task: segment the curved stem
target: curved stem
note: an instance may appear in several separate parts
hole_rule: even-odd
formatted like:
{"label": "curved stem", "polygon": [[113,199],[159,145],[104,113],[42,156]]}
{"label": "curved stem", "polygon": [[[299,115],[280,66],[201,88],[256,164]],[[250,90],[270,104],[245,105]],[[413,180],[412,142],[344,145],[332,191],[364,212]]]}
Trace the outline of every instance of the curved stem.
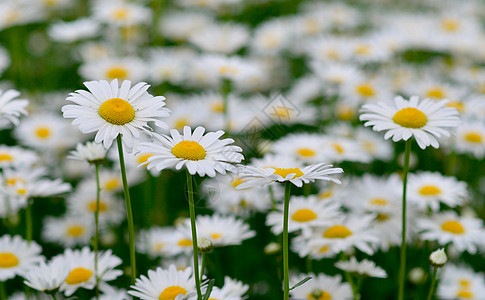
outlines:
{"label": "curved stem", "polygon": [[404,300],[404,293],[406,270],[406,198],[407,184],[407,180],[409,169],[409,161],[411,149],[411,139],[408,139],[405,144],[405,150],[403,182],[403,189],[402,212],[402,240],[400,258],[399,284],[399,289],[398,300]]}
{"label": "curved stem", "polygon": [[431,284],[429,292],[427,299],[430,300],[431,300],[433,296],[436,283],[437,279],[437,269],[439,268],[434,267],[434,270]]}
{"label": "curved stem", "polygon": [[[99,299],[99,287],[98,264],[98,258],[99,236],[99,217],[100,195],[100,189],[99,168],[99,164],[95,162],[96,184],[96,209],[94,214],[95,216],[95,235],[93,243],[94,253],[95,257],[94,258],[94,266],[96,282],[95,291],[96,295],[96,299]],[[53,297],[55,297],[55,294],[53,294]]]}
{"label": "curved stem", "polygon": [[136,267],[135,250],[134,229],[132,209],[131,204],[128,184],[127,181],[123,152],[121,135],[117,135],[117,141],[119,156],[122,179],[123,185],[125,202],[127,214],[128,227],[129,231],[129,243],[130,253],[131,275],[131,283],[134,284],[136,279]]}
{"label": "curved stem", "polygon": [[289,300],[289,273],[288,250],[288,229],[289,209],[289,205],[291,185],[290,181],[286,181],[285,184],[284,208],[283,225],[283,257],[284,279],[284,300]]}
{"label": "curved stem", "polygon": [[199,273],[198,254],[198,249],[197,240],[195,208],[193,196],[193,186],[192,177],[187,169],[187,190],[189,201],[189,206],[191,223],[192,241],[193,246],[194,266],[194,275],[197,291],[197,296],[198,300],[202,300],[202,295],[200,285]]}
{"label": "curved stem", "polygon": [[25,218],[26,216],[26,239],[28,243],[29,245],[32,239],[32,233],[33,229],[32,222],[32,202],[30,198],[28,199],[27,200],[27,204]]}

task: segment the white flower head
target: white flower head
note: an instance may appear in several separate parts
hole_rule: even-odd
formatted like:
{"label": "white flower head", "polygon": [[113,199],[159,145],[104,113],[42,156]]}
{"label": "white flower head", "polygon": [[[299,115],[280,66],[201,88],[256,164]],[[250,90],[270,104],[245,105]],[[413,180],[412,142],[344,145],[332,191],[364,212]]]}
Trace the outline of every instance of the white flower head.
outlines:
{"label": "white flower head", "polygon": [[354,255],[349,261],[340,261],[335,264],[336,267],[350,273],[355,273],[361,276],[375,277],[380,278],[387,278],[387,273],[383,269],[379,267],[372,261],[365,259],[360,262],[359,263],[356,259]]}
{"label": "white flower head", "polygon": [[90,163],[94,163],[99,162],[105,159],[107,150],[100,144],[93,142],[88,142],[84,144],[78,143],[75,150],[71,151],[67,158],[72,159],[86,161]]}
{"label": "white flower head", "polygon": [[25,279],[24,283],[30,287],[39,291],[43,292],[47,292],[52,291],[58,289],[65,280],[69,274],[69,267],[65,264],[58,260],[54,260],[47,263],[43,261],[38,265],[28,269],[23,276]]}
{"label": "white flower head", "polygon": [[431,264],[435,267],[440,267],[444,266],[448,259],[446,254],[443,248],[433,251],[429,258]]}

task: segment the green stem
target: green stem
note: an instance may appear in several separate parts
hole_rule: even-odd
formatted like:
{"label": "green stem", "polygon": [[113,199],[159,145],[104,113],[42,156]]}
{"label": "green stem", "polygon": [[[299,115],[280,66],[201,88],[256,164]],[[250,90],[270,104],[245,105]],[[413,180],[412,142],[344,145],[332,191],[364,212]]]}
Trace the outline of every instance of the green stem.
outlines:
{"label": "green stem", "polygon": [[4,282],[2,281],[0,281],[0,300],[6,300],[8,299],[7,296]]}
{"label": "green stem", "polygon": [[129,243],[130,253],[131,275],[131,283],[134,284],[136,279],[136,269],[135,248],[133,216],[130,198],[129,189],[127,181],[124,159],[121,135],[117,135],[117,141],[119,156],[122,179],[123,185],[125,202],[127,214],[128,227],[129,231]]}
{"label": "green stem", "polygon": [[[96,209],[94,214],[95,218],[95,235],[93,245],[95,258],[94,256],[94,266],[96,282],[95,291],[96,295],[96,299],[99,299],[99,287],[98,264],[98,258],[99,236],[99,217],[100,195],[100,189],[99,168],[99,164],[95,162],[96,184],[97,188],[96,189]],[[55,297],[55,294],[53,294],[53,297]]]}
{"label": "green stem", "polygon": [[289,205],[291,186],[291,182],[287,181],[285,183],[284,210],[283,229],[283,258],[284,280],[284,300],[289,300],[289,272],[288,249],[288,229],[289,209]]}
{"label": "green stem", "polygon": [[405,144],[405,152],[403,182],[403,190],[402,213],[402,239],[400,259],[399,284],[399,289],[398,300],[404,300],[404,293],[406,270],[406,198],[407,184],[407,180],[409,169],[409,161],[411,149],[411,139],[408,139]]}
{"label": "green stem", "polygon": [[354,300],[358,300],[359,298],[358,288],[353,279],[350,273],[349,272],[345,272],[345,276],[347,281],[351,286],[352,291]]}
{"label": "green stem", "polygon": [[53,300],[57,300],[57,297],[55,292],[53,293],[52,294]]}
{"label": "green stem", "polygon": [[202,281],[206,266],[207,260],[207,255],[206,253],[202,253],[201,269],[200,276],[200,281]]}
{"label": "green stem", "polygon": [[431,300],[433,296],[436,283],[437,279],[437,269],[439,268],[434,267],[433,275],[431,284],[429,292],[427,299],[430,300]]}
{"label": "green stem", "polygon": [[26,239],[28,243],[29,245],[32,239],[32,233],[33,229],[32,222],[32,202],[30,198],[29,199],[27,199],[26,216],[25,214],[26,220]]}
{"label": "green stem", "polygon": [[268,185],[268,188],[269,192],[272,205],[272,210],[275,211],[276,209],[276,201],[274,196],[274,192],[272,186],[273,185]]}
{"label": "green stem", "polygon": [[306,265],[307,273],[311,273],[312,271],[312,258],[309,254],[306,258]]}
{"label": "green stem", "polygon": [[187,186],[188,192],[187,190],[189,201],[189,206],[191,222],[192,242],[193,246],[194,266],[194,275],[197,291],[198,300],[202,300],[202,295],[200,285],[199,273],[198,256],[198,250],[197,239],[195,209],[194,201],[193,196],[193,186],[192,177],[187,169]]}

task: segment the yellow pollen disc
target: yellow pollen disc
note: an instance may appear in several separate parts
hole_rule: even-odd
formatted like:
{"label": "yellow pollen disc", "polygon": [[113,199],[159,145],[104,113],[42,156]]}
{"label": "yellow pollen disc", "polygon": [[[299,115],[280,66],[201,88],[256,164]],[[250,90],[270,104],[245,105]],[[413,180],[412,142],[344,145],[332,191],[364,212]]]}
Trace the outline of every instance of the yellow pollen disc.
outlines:
{"label": "yellow pollen disc", "polygon": [[369,141],[364,141],[363,143],[363,147],[366,152],[370,153],[374,153],[376,149],[375,149],[376,147],[374,143]]}
{"label": "yellow pollen disc", "polygon": [[389,216],[385,214],[379,214],[376,216],[376,220],[379,221],[385,221],[389,219]]}
{"label": "yellow pollen disc", "polygon": [[18,188],[16,192],[21,195],[23,195],[28,191],[24,188],[20,188],[19,190]]}
{"label": "yellow pollen disc", "polygon": [[337,143],[333,143],[331,146],[335,149],[334,150],[340,154],[342,154],[346,151],[344,151],[344,147],[342,147],[342,145]]}
{"label": "yellow pollen disc", "polygon": [[333,193],[331,192],[333,191],[324,191],[326,192],[319,193],[318,196],[319,199],[325,199],[331,197]]}
{"label": "yellow pollen disc", "polygon": [[435,196],[441,194],[441,190],[436,186],[432,185],[427,185],[420,188],[419,193],[420,194],[424,196]]}
{"label": "yellow pollen disc", "polygon": [[7,153],[0,153],[0,161],[11,161],[13,160],[13,156]]}
{"label": "yellow pollen disc", "polygon": [[454,19],[446,19],[442,21],[441,25],[444,30],[450,32],[455,32],[460,28],[460,24],[458,20]]}
{"label": "yellow pollen disc", "polygon": [[109,123],[116,125],[124,125],[131,122],[135,117],[135,111],[131,104],[124,100],[119,98],[113,98],[104,102],[100,107],[98,112],[101,117]]}
{"label": "yellow pollen disc", "polygon": [[213,112],[218,113],[223,113],[224,111],[224,106],[223,102],[219,101],[218,101],[210,104],[210,107]]}
{"label": "yellow pollen disc", "polygon": [[232,183],[232,187],[235,188],[239,185],[245,182],[247,180],[243,179],[240,179],[239,178],[235,179]]}
{"label": "yellow pollen disc", "polygon": [[216,233],[211,233],[210,235],[214,241],[215,240],[216,240],[222,237],[223,235],[224,234]]}
{"label": "yellow pollen disc", "polygon": [[12,186],[16,184],[18,180],[17,178],[9,178],[11,179],[7,179],[5,182],[6,184]]}
{"label": "yellow pollen disc", "polygon": [[119,187],[120,185],[120,183],[118,179],[108,179],[104,184],[104,188],[109,191],[111,191]]}
{"label": "yellow pollen disc", "polygon": [[452,102],[448,102],[445,106],[447,107],[451,107],[456,109],[460,112],[464,112],[465,107],[463,103],[459,101],[450,101]]}
{"label": "yellow pollen disc", "polygon": [[106,73],[106,77],[109,79],[123,79],[127,77],[128,76],[128,72],[124,67],[118,66],[117,66],[110,68]]}
{"label": "yellow pollen disc", "polygon": [[473,299],[475,298],[473,293],[469,291],[465,290],[462,290],[457,293],[457,297],[462,298],[469,299]]}
{"label": "yellow pollen disc", "polygon": [[179,286],[169,286],[171,287],[167,287],[161,294],[160,293],[159,300],[174,300],[178,295],[183,294],[181,295],[186,295],[187,291],[183,288]]}
{"label": "yellow pollen disc", "polygon": [[5,20],[6,20],[6,24],[9,24],[18,21],[20,19],[21,15],[18,11],[13,10],[9,10],[11,11],[8,11]]}
{"label": "yellow pollen disc", "polygon": [[18,258],[13,254],[12,253],[4,252],[2,253],[0,253],[0,268],[11,268],[17,266],[19,262]]}
{"label": "yellow pollen disc", "polygon": [[427,91],[425,95],[430,98],[444,98],[446,97],[446,93],[442,88],[438,87],[435,87],[428,90]]}
{"label": "yellow pollen disc", "polygon": [[277,107],[279,108],[274,108],[272,114],[276,117],[283,119],[290,120],[291,118],[291,114],[289,109],[287,108],[283,108]]}
{"label": "yellow pollen disc", "polygon": [[145,154],[139,155],[137,158],[138,165],[139,164],[145,163],[148,159],[150,157],[154,155],[151,153],[147,153]]}
{"label": "yellow pollen disc", "polygon": [[44,139],[48,138],[51,134],[50,128],[46,127],[40,127],[36,129],[35,134],[38,138],[43,139]]}
{"label": "yellow pollen disc", "polygon": [[73,227],[69,227],[67,231],[67,235],[73,237],[78,237],[82,235],[84,231],[84,228],[80,226],[71,226]]}
{"label": "yellow pollen disc", "polygon": [[297,148],[297,153],[302,157],[312,157],[316,155],[316,152],[313,150],[309,148],[299,148],[298,150]]}
{"label": "yellow pollen disc", "polygon": [[178,240],[178,245],[184,247],[192,246],[193,242],[192,244],[192,240],[187,239],[183,239],[179,241]]}
{"label": "yellow pollen disc", "polygon": [[336,225],[334,226],[329,228],[324,232],[323,237],[328,238],[345,238],[353,234],[352,233],[347,227],[346,227],[342,225]]}
{"label": "yellow pollen disc", "polygon": [[129,11],[128,9],[124,7],[120,7],[113,11],[112,15],[114,19],[120,20],[124,19],[128,17]]}
{"label": "yellow pollen disc", "polygon": [[[88,204],[88,210],[95,213],[97,206],[96,200],[92,201]],[[101,201],[99,203],[99,212],[105,212],[107,209],[107,205]]]}
{"label": "yellow pollen disc", "polygon": [[176,156],[178,158],[183,158],[181,159],[196,161],[204,159],[206,156],[206,152],[205,150],[198,142],[194,141],[181,141],[172,148],[172,154]]}
{"label": "yellow pollen disc", "polygon": [[371,97],[375,95],[375,91],[372,85],[365,83],[357,86],[356,89],[357,93],[364,97]]}
{"label": "yellow pollen disc", "polygon": [[305,21],[304,19],[304,24],[306,33],[311,34],[315,34],[319,32],[320,27],[317,20],[313,19],[306,19]]}
{"label": "yellow pollen disc", "polygon": [[68,284],[72,285],[79,284],[85,282],[89,280],[93,274],[93,272],[92,271],[81,267],[82,268],[77,268],[72,270],[69,274],[65,281]]}
{"label": "yellow pollen disc", "polygon": [[318,252],[320,253],[324,253],[328,251],[329,250],[329,246],[322,246],[319,250]]}
{"label": "yellow pollen disc", "polygon": [[275,168],[275,172],[273,174],[279,175],[283,177],[284,178],[290,174],[295,174],[291,179],[298,178],[296,177],[300,177],[305,174],[298,168]]}
{"label": "yellow pollen disc", "polygon": [[470,132],[469,132],[464,135],[464,139],[469,142],[474,143],[480,144],[483,142],[483,138],[481,133],[472,131]]}
{"label": "yellow pollen disc", "polygon": [[226,75],[230,74],[234,75],[238,74],[239,70],[237,68],[230,66],[221,66],[219,69],[219,73],[222,75]]}
{"label": "yellow pollen disc", "polygon": [[370,54],[371,50],[371,47],[367,45],[358,45],[355,49],[355,53],[361,55],[366,55]]}
{"label": "yellow pollen disc", "polygon": [[466,288],[470,286],[471,284],[471,282],[469,280],[465,279],[461,279],[459,282],[462,287],[462,288]]}
{"label": "yellow pollen disc", "polygon": [[331,49],[327,51],[326,54],[327,57],[334,60],[338,60],[340,59],[340,55],[335,49]]}
{"label": "yellow pollen disc", "polygon": [[293,214],[291,218],[293,221],[300,222],[308,222],[317,218],[317,214],[313,211],[310,209],[299,209]]}
{"label": "yellow pollen disc", "polygon": [[154,247],[155,251],[157,251],[157,252],[162,250],[165,246],[165,243],[156,243]]}
{"label": "yellow pollen disc", "polygon": [[373,205],[385,206],[386,205],[389,203],[386,199],[380,198],[373,198],[375,199],[371,199],[371,201],[369,203]]}
{"label": "yellow pollen disc", "polygon": [[189,119],[187,118],[178,118],[174,123],[174,128],[177,129],[181,130],[182,129],[186,126],[189,125]]}
{"label": "yellow pollen disc", "polygon": [[400,110],[394,115],[392,120],[397,124],[407,128],[420,128],[427,124],[427,118],[424,113],[417,109],[412,107],[408,107]]}
{"label": "yellow pollen disc", "polygon": [[57,4],[57,0],[44,0],[43,2],[48,6],[53,6]]}
{"label": "yellow pollen disc", "polygon": [[463,234],[465,231],[464,227],[457,221],[452,221],[454,220],[443,222],[441,226],[442,230],[455,234]]}
{"label": "yellow pollen disc", "polygon": [[344,120],[350,120],[354,118],[355,112],[353,108],[346,106],[339,106],[341,107],[337,107],[337,115],[339,119]]}
{"label": "yellow pollen disc", "polygon": [[332,297],[328,292],[324,291],[319,291],[321,292],[321,296],[319,298],[315,298],[315,297],[312,292],[308,294],[307,298],[311,300],[328,300],[332,299]]}

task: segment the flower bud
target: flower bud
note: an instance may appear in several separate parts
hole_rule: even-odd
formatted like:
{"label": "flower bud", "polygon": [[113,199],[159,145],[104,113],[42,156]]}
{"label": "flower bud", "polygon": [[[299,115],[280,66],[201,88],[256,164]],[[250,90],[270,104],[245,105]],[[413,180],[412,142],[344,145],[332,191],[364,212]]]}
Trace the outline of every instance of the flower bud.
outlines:
{"label": "flower bud", "polygon": [[433,251],[429,258],[431,265],[436,268],[442,267],[447,261],[447,256],[443,248]]}
{"label": "flower bud", "polygon": [[278,253],[281,249],[281,245],[278,243],[272,242],[267,245],[266,245],[264,249],[264,253],[268,255],[272,255]]}
{"label": "flower bud", "polygon": [[199,239],[198,239],[197,243],[198,251],[201,253],[208,253],[212,252],[213,248],[212,242],[207,238],[203,237]]}

